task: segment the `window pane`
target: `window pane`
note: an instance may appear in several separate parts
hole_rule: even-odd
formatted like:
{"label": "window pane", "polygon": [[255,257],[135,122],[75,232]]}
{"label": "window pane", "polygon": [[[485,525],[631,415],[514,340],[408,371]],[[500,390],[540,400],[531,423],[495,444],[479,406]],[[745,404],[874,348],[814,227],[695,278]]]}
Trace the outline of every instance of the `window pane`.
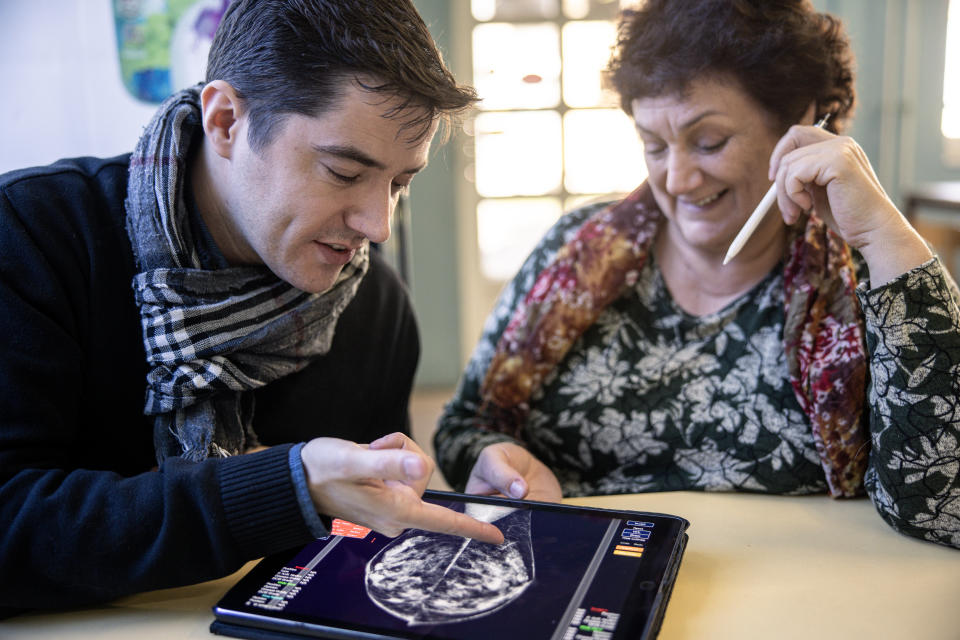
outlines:
{"label": "window pane", "polygon": [[616,37],[616,29],[613,23],[606,21],[582,21],[566,23],[563,28],[562,48],[563,52],[563,95],[565,104],[574,107],[617,106],[618,100],[614,91],[602,89],[602,74],[609,60]]}
{"label": "window pane", "polygon": [[616,0],[563,0],[563,12],[566,17],[572,19],[596,18],[609,19],[615,19],[619,13],[622,4],[624,7],[636,4],[634,0],[621,0],[621,3]]}
{"label": "window pane", "polygon": [[558,0],[471,0],[471,11],[475,19],[479,21],[529,19],[546,19],[555,18],[558,14]]}
{"label": "window pane", "polygon": [[632,121],[620,109],[596,109],[592,110],[573,110],[564,115],[564,127],[565,186],[570,193],[623,193],[631,191],[645,179],[647,172],[642,153],[642,147]]}
{"label": "window pane", "polygon": [[558,113],[551,111],[537,112],[482,113],[477,116],[474,127],[476,150],[475,158],[477,191],[482,196],[546,195],[557,191],[561,185],[562,161],[561,121]]}
{"label": "window pane", "polygon": [[561,215],[561,204],[558,198],[526,198],[520,199],[480,200],[477,209],[478,241],[481,259],[481,270],[486,277],[495,280],[508,280],[513,277],[524,261],[542,237]]}
{"label": "window pane", "polygon": [[482,100],[480,109],[547,108],[556,106],[560,99],[560,53],[558,27],[552,23],[517,25],[495,23],[476,26],[473,31],[474,84]]}

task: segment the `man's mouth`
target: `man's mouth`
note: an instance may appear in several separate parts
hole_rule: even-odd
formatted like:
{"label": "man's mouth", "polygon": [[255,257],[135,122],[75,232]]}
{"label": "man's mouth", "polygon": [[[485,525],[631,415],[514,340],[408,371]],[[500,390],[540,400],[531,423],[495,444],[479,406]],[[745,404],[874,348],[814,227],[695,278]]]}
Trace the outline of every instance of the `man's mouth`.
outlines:
{"label": "man's mouth", "polygon": [[342,266],[351,260],[361,245],[357,246],[339,243],[314,241],[316,245],[320,250],[324,261],[329,264],[333,265]]}

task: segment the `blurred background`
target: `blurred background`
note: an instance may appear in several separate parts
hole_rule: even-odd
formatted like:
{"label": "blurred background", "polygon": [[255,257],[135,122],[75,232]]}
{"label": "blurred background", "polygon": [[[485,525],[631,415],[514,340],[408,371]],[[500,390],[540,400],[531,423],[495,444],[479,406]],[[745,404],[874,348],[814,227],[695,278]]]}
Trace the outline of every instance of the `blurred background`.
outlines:
{"label": "blurred background", "polygon": [[[630,121],[600,81],[608,57],[622,0],[414,0],[458,79],[477,87],[483,103],[446,145],[435,148],[429,167],[416,181],[401,210],[387,253],[407,279],[419,319],[424,344],[413,411],[424,441],[441,406],[456,383],[498,293],[539,237],[564,211],[589,200],[616,197],[632,190],[646,175],[641,148]],[[129,151],[160,101],[171,92],[202,79],[207,49],[228,0],[0,0],[0,172],[79,155],[109,156]],[[813,0],[817,9],[833,13],[845,21],[858,61],[857,83],[858,103],[851,133],[865,150],[888,193],[935,244],[954,273],[960,215],[960,0]]]}

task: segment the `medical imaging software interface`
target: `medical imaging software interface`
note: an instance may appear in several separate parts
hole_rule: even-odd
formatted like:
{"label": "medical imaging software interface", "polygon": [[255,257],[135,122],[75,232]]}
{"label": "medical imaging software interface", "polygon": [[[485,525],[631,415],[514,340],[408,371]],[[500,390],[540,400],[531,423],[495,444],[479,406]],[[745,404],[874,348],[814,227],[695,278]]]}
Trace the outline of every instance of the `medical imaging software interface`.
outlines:
{"label": "medical imaging software interface", "polygon": [[657,535],[655,522],[588,515],[573,516],[562,511],[539,511],[498,505],[438,501],[447,506],[496,525],[504,532],[505,544],[492,545],[465,538],[413,529],[394,539],[341,520],[334,520],[332,535],[307,546],[248,597],[245,607],[273,616],[316,621],[344,620],[363,628],[420,636],[425,635],[455,639],[486,639],[514,631],[526,637],[562,640],[611,638],[618,626],[627,598],[644,562],[644,552]]}

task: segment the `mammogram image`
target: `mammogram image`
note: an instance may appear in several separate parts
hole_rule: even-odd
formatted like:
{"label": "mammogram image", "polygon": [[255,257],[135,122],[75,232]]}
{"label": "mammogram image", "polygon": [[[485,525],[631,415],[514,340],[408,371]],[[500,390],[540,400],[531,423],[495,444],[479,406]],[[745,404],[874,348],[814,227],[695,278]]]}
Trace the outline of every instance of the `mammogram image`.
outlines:
{"label": "mammogram image", "polygon": [[505,542],[501,545],[491,545],[463,537],[410,529],[381,550],[366,566],[365,585],[368,596],[379,607],[410,625],[439,624],[462,621],[490,614],[519,597],[534,581],[534,561],[531,537],[531,514],[529,510],[470,503],[464,512],[478,519],[496,523],[504,534]]}

